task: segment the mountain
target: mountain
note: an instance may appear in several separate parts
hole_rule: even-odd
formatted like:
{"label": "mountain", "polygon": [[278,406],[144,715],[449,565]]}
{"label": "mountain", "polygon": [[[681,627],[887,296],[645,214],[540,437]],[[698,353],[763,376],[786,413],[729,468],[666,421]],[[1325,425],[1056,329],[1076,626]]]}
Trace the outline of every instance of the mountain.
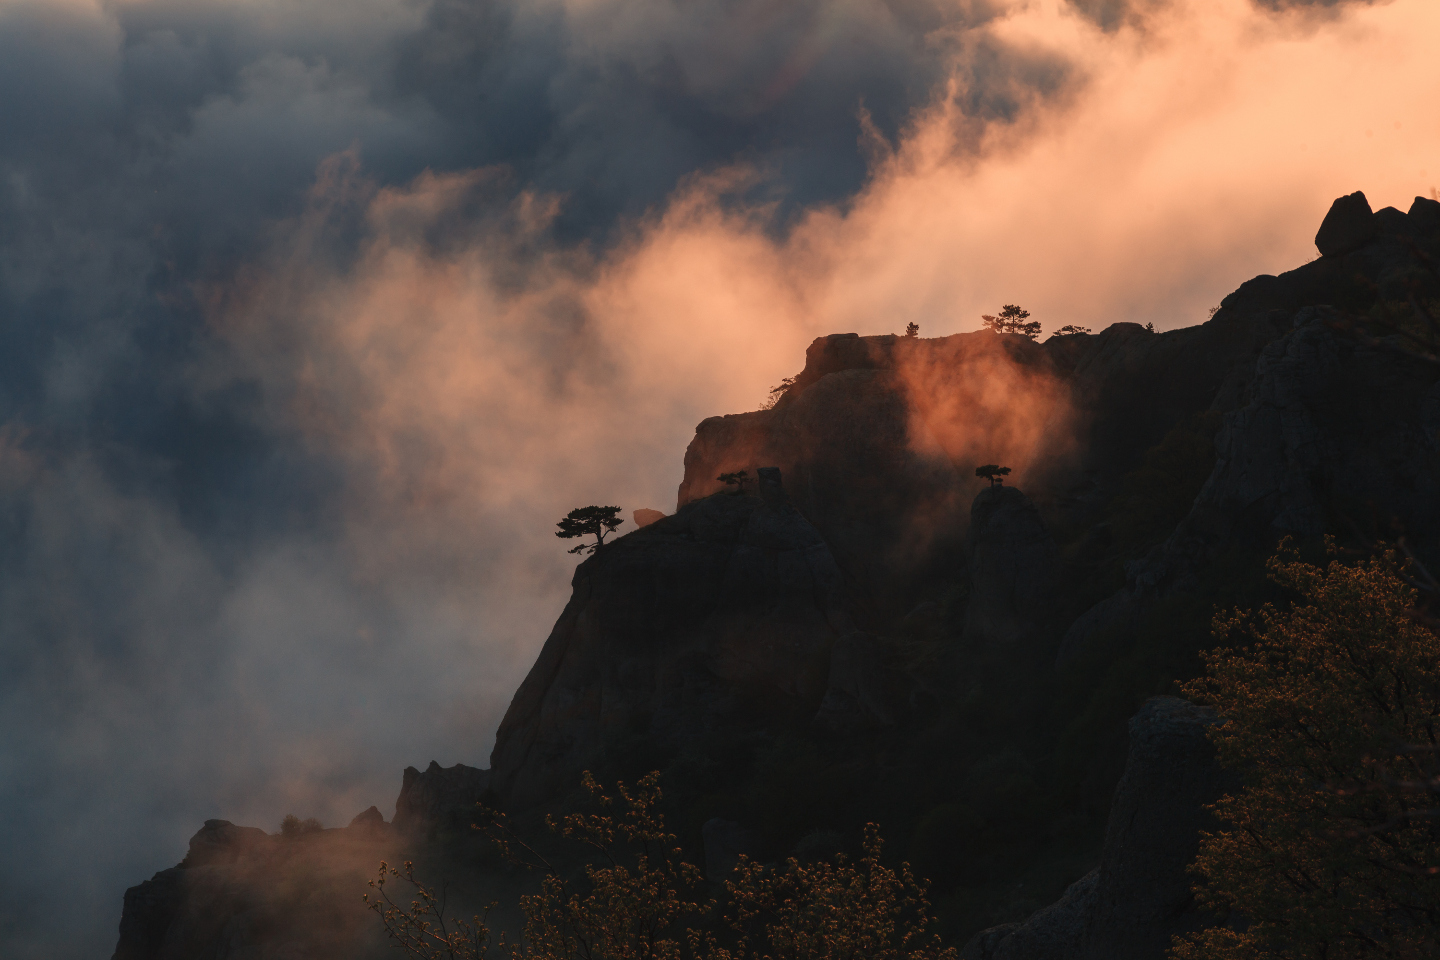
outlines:
{"label": "mountain", "polygon": [[[1130,322],[1038,341],[985,331],[936,339],[840,334],[815,340],[798,375],[770,409],[704,420],[687,450],[676,511],[612,541],[576,567],[571,598],[503,718],[489,769],[408,770],[393,826],[370,817],[344,830],[278,838],[210,821],[184,863],[127,893],[117,959],[230,957],[359,955],[379,947],[354,902],[366,858],[408,856],[454,878],[470,898],[520,883],[481,855],[462,829],[480,795],[526,824],[575,802],[582,770],[608,781],[661,769],[669,816],[697,862],[723,862],[722,840],[764,858],[854,849],[864,822],[880,823],[895,850],[929,878],[946,933],[971,958],[1160,958],[1171,933],[1197,925],[1184,873],[1207,803],[1229,782],[1208,753],[1208,713],[1164,695],[1197,670],[1214,608],[1284,599],[1262,568],[1284,536],[1302,553],[1322,551],[1327,535],[1357,548],[1400,537],[1422,557],[1440,551],[1440,364],[1423,350],[1422,305],[1440,300],[1440,203],[1418,197],[1409,212],[1371,209],[1360,193],[1336,200],[1315,239],[1321,256],[1293,271],[1246,281],[1202,325],[1160,333]],[[303,873],[314,910],[287,914],[278,894]],[[1012,467],[1006,483],[993,486],[974,472],[985,463]],[[754,486],[732,491],[717,476],[744,469]]]}

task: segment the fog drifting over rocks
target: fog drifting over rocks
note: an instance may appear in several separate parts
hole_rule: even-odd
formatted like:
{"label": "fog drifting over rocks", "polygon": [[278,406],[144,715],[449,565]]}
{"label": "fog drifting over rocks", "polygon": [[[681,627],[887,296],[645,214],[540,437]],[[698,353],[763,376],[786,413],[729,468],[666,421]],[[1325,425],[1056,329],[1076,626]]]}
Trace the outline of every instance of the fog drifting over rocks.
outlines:
{"label": "fog drifting over rocks", "polygon": [[831,1],[512,0],[0,0],[0,525],[0,816],[3,820],[0,938],[8,958],[109,956],[124,888],[181,859],[186,838],[211,816],[274,830],[286,812],[339,825],[373,802],[388,814],[406,764],[486,764],[496,724],[566,598],[573,561],[550,531],[568,508],[594,502],[673,510],[685,444],[702,417],[755,408],[819,334],[968,331],[1003,302],[1022,302],[1051,332],[1063,323],[1190,325],[1247,277],[1299,265],[1331,198],[1363,188],[1376,208],[1432,193],[1440,179],[1440,69],[1427,46],[1440,31],[1440,8],[1426,0],[1374,4],[1225,0],[871,0]]}

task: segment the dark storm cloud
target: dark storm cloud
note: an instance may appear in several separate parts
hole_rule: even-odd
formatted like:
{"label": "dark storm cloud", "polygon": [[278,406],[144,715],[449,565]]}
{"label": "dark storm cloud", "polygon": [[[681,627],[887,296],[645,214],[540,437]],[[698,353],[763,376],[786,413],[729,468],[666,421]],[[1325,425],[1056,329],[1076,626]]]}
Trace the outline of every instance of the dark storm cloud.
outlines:
{"label": "dark storm cloud", "polygon": [[[983,5],[948,14],[922,3],[865,6],[857,19],[830,21],[830,4],[698,5],[684,18],[658,3],[625,17],[569,15],[559,3],[161,3],[13,3],[0,6],[0,377],[0,545],[4,746],[0,751],[6,862],[29,865],[0,882],[0,929],[11,957],[104,956],[113,942],[122,888],[175,861],[200,820],[217,815],[272,827],[282,812],[340,818],[392,794],[402,765],[431,759],[484,763],[487,739],[525,660],[510,648],[545,631],[502,603],[468,607],[393,565],[378,586],[355,568],[343,524],[344,462],[298,437],[256,377],[236,373],[206,319],[206,293],[271,247],[276,223],[301,213],[321,159],[356,146],[369,178],[403,184],[424,170],[508,166],[474,211],[531,187],[565,195],[561,237],[605,237],[618,217],[659,205],[687,173],[742,158],[770,172],[764,188],[799,203],[842,198],[863,181],[858,105],[892,136],[945,71],[951,45],[926,39],[935,30],[984,23]],[[338,206],[307,256],[342,264],[356,254],[364,206]],[[462,670],[466,692],[436,682],[478,639],[494,645],[485,664]],[[543,620],[562,583],[546,568],[526,588]],[[48,923],[44,890],[63,890],[83,922]],[[464,208],[432,228],[464,231]]]}

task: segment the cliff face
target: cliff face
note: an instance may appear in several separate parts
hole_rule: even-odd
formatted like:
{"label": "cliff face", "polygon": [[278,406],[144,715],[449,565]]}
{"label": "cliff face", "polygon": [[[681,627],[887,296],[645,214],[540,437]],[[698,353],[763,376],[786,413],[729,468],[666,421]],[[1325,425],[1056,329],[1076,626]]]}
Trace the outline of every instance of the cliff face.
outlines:
{"label": "cliff face", "polygon": [[822,536],[784,497],[773,474],[762,496],[723,494],[700,500],[601,549],[576,569],[573,595],[500,726],[492,759],[493,786],[510,801],[523,806],[574,790],[584,769],[600,774],[615,766],[609,758],[639,743],[653,762],[662,763],[683,745],[722,729],[734,733],[814,715],[825,695],[830,651],[836,640],[853,629],[844,605],[842,577]]}
{"label": "cliff face", "polygon": [[960,953],[963,960],[1144,960],[1165,957],[1173,936],[1202,928],[1207,919],[1196,909],[1186,868],[1198,850],[1199,831],[1215,826],[1204,808],[1238,786],[1238,778],[1218,766],[1205,731],[1218,720],[1213,712],[1168,696],[1149,700],[1129,723],[1129,749],[1124,773],[1116,789],[1098,867],[1071,886],[1059,900],[1024,920],[991,928],[973,936]]}
{"label": "cliff face", "polygon": [[[408,769],[393,828],[367,813],[348,829],[288,841],[214,821],[199,833],[185,862],[127,893],[118,958],[302,956],[352,935],[366,919],[315,900],[328,932],[310,939],[276,912],[275,878],[327,876],[315,889],[356,890],[375,860],[452,838],[480,797],[519,812],[567,802],[585,769],[610,780],[660,769],[686,844],[710,843],[717,864],[743,846],[766,858],[837,846],[872,819],[934,878],[952,933],[964,933],[971,960],[1162,957],[1170,934],[1197,924],[1184,874],[1207,803],[1228,783],[1212,763],[1203,731],[1215,718],[1178,700],[1151,700],[1128,724],[1137,705],[1191,669],[1212,607],[1268,599],[1241,582],[1282,536],[1340,535],[1358,544],[1403,533],[1420,551],[1440,551],[1440,366],[1371,323],[1440,296],[1440,279],[1422,260],[1440,258],[1440,202],[1374,213],[1360,194],[1337,201],[1316,240],[1323,256],[1296,270],[1243,283],[1205,324],[1157,334],[1133,323],[1039,342],[982,332],[930,340],[845,334],[816,339],[793,385],[772,409],[704,420],[688,448],[677,510],[611,542],[575,569],[572,597],[501,722],[490,768]],[[973,472],[983,462],[1012,466],[1014,486],[988,488]],[[723,492],[718,474],[744,469],[761,478],[755,490]]]}

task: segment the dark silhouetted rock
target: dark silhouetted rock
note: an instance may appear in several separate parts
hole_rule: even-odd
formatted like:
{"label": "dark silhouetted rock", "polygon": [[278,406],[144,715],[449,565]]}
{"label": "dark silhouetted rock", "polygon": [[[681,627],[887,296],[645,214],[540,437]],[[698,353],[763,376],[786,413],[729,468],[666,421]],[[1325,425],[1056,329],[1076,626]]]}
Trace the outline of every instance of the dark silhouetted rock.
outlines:
{"label": "dark silhouetted rock", "polygon": [[1407,215],[1414,225],[1417,232],[1424,234],[1440,234],[1440,202],[1434,199],[1416,196]]}
{"label": "dark silhouetted rock", "polygon": [[365,835],[376,835],[386,830],[389,826],[376,806],[372,806],[354,817],[346,829]]}
{"label": "dark silhouetted rock", "polygon": [[1306,307],[1294,313],[1291,332],[1267,346],[1258,360],[1243,405],[1227,414],[1216,439],[1217,461],[1189,514],[1161,546],[1126,564],[1127,586],[1077,619],[1063,638],[1057,662],[1060,666],[1097,654],[1095,638],[1123,632],[1150,602],[1193,589],[1202,570],[1222,550],[1239,542],[1264,552],[1286,533],[1311,538],[1336,529],[1386,539],[1403,530],[1412,543],[1426,550],[1440,544],[1440,437],[1440,386],[1434,365],[1380,347],[1361,345],[1335,328],[1341,316],[1328,307]]}
{"label": "dark silhouetted rock", "polygon": [[702,826],[705,874],[708,879],[719,882],[727,879],[737,866],[742,855],[752,858],[755,854],[756,844],[753,834],[737,822],[713,817]]}
{"label": "dark silhouetted rock", "polygon": [[157,873],[149,880],[130,888],[125,892],[118,941],[112,960],[154,960],[160,956],[168,932],[181,905],[183,894],[183,870],[177,866]]}
{"label": "dark silhouetted rock", "polygon": [[1357,192],[1334,200],[1315,237],[1315,245],[1323,257],[1338,256],[1356,250],[1376,237],[1379,232],[1379,225],[1363,192]]}
{"label": "dark silhouetted rock", "polygon": [[[695,740],[720,734],[738,736],[782,719],[809,721],[825,693],[831,648],[837,638],[854,629],[844,608],[843,578],[822,536],[794,507],[762,497],[719,495],[686,504],[676,514],[613,541],[577,567],[570,600],[500,725],[492,758],[493,784],[503,798],[522,805],[551,799],[577,788],[582,770],[603,778],[647,771]],[[645,745],[645,756],[626,760],[625,745],[639,740]]]}
{"label": "dark silhouetted rock", "polygon": [[633,511],[633,518],[637,528],[642,528],[662,519],[666,516],[662,511],[646,508],[641,508]]}
{"label": "dark silhouetted rock", "polygon": [[1115,793],[1098,868],[1070,887],[1060,900],[1021,923],[992,928],[973,937],[961,952],[962,960],[1164,960],[1173,936],[1202,928],[1208,922],[1193,903],[1192,880],[1185,870],[1197,853],[1200,831],[1214,824],[1204,807],[1238,786],[1238,780],[1218,765],[1206,731],[1218,720],[1212,711],[1169,696],[1150,699],[1129,723],[1130,745],[1125,771]]}
{"label": "dark silhouetted rock", "polygon": [[1030,639],[1044,619],[1052,601],[1057,575],[1058,549],[1034,505],[1019,489],[1002,485],[985,488],[974,498],[970,527],[970,596],[966,611],[964,634],[967,645],[1003,649]]}
{"label": "dark silhouetted rock", "polygon": [[475,805],[484,795],[490,784],[490,771],[458,764],[445,769],[433,760],[423,773],[411,766],[404,770],[401,793],[397,799],[393,824],[398,830],[410,831],[440,826],[465,827],[472,823],[475,815]]}
{"label": "dark silhouetted rock", "polygon": [[206,821],[203,827],[190,839],[188,852],[181,864],[182,867],[196,867],[232,863],[255,852],[273,842],[273,838],[260,828],[236,826],[228,821],[214,819]]}
{"label": "dark silhouetted rock", "polygon": [[897,663],[894,651],[879,637],[853,630],[836,640],[829,659],[830,669],[824,697],[813,719],[817,727],[830,733],[850,734],[897,725],[908,717],[910,696],[915,685]]}

